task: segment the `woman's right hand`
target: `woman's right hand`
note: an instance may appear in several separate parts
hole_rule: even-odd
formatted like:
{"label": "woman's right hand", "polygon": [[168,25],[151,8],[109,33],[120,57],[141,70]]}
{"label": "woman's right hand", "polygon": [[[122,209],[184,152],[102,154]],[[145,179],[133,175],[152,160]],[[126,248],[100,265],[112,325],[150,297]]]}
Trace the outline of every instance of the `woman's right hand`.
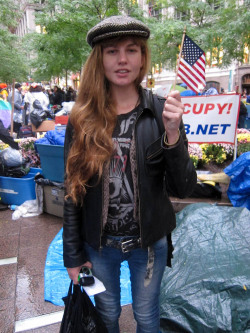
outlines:
{"label": "woman's right hand", "polygon": [[86,267],[90,268],[91,270],[92,266],[91,262],[88,261],[86,262],[80,266],[72,268],[67,268],[67,271],[69,276],[72,281],[73,279],[73,283],[75,284],[78,284],[78,277],[81,267],[85,266]]}

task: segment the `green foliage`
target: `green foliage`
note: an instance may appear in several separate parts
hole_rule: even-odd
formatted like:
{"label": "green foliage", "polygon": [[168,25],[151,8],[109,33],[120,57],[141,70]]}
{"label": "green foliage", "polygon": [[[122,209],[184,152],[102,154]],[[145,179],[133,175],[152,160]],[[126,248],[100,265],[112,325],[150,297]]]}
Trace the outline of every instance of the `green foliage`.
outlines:
{"label": "green foliage", "polygon": [[193,155],[190,155],[190,157],[194,165],[195,169],[197,169],[199,160],[197,156]]}
{"label": "green foliage", "polygon": [[225,150],[222,145],[208,144],[203,144],[201,146],[203,154],[203,159],[202,159],[204,163],[210,162],[214,162],[218,164],[221,164],[227,160],[227,155]]}
{"label": "green foliage", "polygon": [[21,81],[26,79],[28,74],[25,58],[22,52],[22,46],[18,37],[12,33],[12,32],[16,25],[20,16],[20,11],[18,11],[19,8],[17,2],[13,0],[6,1],[0,0],[0,22],[1,26],[0,33],[0,52],[1,56],[0,77],[0,81],[10,83],[14,79],[17,81]]}
{"label": "green foliage", "polygon": [[0,32],[0,51],[2,62],[1,60],[0,73],[0,81],[10,83],[14,79],[17,81],[22,81],[27,79],[28,69],[25,63],[25,58],[21,52],[21,46],[19,41],[17,37],[8,31],[2,29]]}
{"label": "green foliage", "polygon": [[[226,67],[234,60],[242,61],[244,46],[247,45],[250,49],[250,40],[249,36],[250,26],[250,21],[249,0],[245,1],[241,6],[237,0],[207,0],[203,1],[195,0],[158,0],[157,4],[161,4],[163,8],[168,8],[175,12],[174,17],[169,15],[156,24],[156,28],[154,31],[155,37],[153,48],[157,55],[153,54],[153,62],[157,63],[160,59],[163,64],[168,64],[169,67],[173,68],[176,61],[176,57],[178,50],[177,46],[181,44],[182,34],[185,25],[188,34],[205,52],[210,51],[213,57],[213,60],[217,60],[217,66]],[[220,51],[223,51],[223,62],[219,62],[220,58]]]}
{"label": "green foliage", "polygon": [[177,22],[171,19],[161,22],[154,18],[150,18],[148,24],[151,30],[151,34],[150,43],[151,51],[152,65],[157,64],[161,64],[169,69],[174,69],[176,65],[177,56],[179,52],[179,47],[183,34],[184,26],[181,22]]}
{"label": "green foliage", "polygon": [[7,0],[9,1],[4,0],[0,0],[0,20],[1,26],[4,26],[10,28],[8,29],[12,29],[16,27],[18,20],[21,14],[19,10],[19,5],[16,1],[12,0]]}
{"label": "green foliage", "polygon": [[246,142],[246,143],[239,144],[237,148],[237,156],[239,156],[244,153],[247,152],[249,152],[250,150],[250,142]]}
{"label": "green foliage", "polygon": [[[80,71],[91,49],[86,42],[87,31],[98,22],[108,16],[125,13],[144,21],[151,29],[150,45],[151,49],[152,65],[159,64],[169,69],[175,69],[184,28],[186,25],[187,33],[205,52],[210,51],[213,61],[217,61],[218,66],[227,66],[234,60],[242,61],[244,45],[250,46],[249,32],[250,28],[250,12],[248,8],[249,0],[245,1],[243,6],[235,0],[154,0],[154,9],[168,9],[166,16],[152,17],[147,18],[135,0],[94,0],[90,1],[76,0],[46,0],[41,10],[36,12],[36,24],[41,26],[45,33],[40,34],[36,33],[30,34],[24,39],[25,48],[30,56],[29,64],[32,68],[32,76],[37,80],[48,80],[53,76],[65,76],[66,71]],[[223,51],[223,63],[220,62],[220,51]],[[37,4],[39,0],[32,0]]]}
{"label": "green foliage", "polygon": [[53,76],[64,76],[66,71],[80,71],[82,66],[90,52],[91,48],[86,41],[86,36],[89,29],[105,17],[118,14],[122,11],[128,13],[133,16],[140,16],[140,11],[137,4],[132,6],[129,0],[122,1],[114,0],[108,0],[104,1],[98,0],[90,1],[68,0],[47,0],[42,10],[36,13],[36,24],[41,26],[45,33],[40,34],[36,33],[30,34],[25,38],[26,48],[29,52],[33,54],[30,64],[36,71],[31,75],[38,80],[48,80]]}

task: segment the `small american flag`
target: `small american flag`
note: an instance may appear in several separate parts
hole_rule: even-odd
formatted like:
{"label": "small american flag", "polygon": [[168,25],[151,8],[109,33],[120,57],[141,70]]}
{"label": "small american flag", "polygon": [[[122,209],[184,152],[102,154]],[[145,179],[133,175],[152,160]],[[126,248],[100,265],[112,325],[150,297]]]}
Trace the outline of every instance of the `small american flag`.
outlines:
{"label": "small american flag", "polygon": [[179,66],[178,71],[178,75],[187,86],[194,92],[198,93],[206,86],[205,77],[205,54],[203,50],[194,42],[186,34],[185,36]]}

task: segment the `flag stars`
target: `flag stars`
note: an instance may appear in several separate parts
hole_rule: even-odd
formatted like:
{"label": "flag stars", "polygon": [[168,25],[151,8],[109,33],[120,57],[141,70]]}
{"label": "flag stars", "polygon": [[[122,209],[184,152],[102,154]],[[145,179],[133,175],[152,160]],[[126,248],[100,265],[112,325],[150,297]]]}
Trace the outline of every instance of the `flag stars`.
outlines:
{"label": "flag stars", "polygon": [[186,35],[184,39],[180,62],[178,70],[178,75],[187,86],[195,92],[199,93],[202,88],[206,85],[205,78],[205,54],[203,50],[190,38]]}
{"label": "flag stars", "polygon": [[200,49],[198,45],[196,45],[193,41],[188,38],[190,37],[185,36],[185,38],[183,46],[182,55],[186,62],[190,64],[190,66],[193,66],[197,60],[198,59],[201,57],[204,52]]}

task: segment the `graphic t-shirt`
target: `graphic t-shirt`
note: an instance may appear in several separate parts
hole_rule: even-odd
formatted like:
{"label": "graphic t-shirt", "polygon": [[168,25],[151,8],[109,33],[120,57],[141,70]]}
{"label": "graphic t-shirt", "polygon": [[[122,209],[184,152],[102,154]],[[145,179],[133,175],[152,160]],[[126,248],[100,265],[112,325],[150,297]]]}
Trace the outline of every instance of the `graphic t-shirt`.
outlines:
{"label": "graphic t-shirt", "polygon": [[117,236],[122,236],[126,235],[133,236],[139,235],[139,226],[138,221],[135,220],[133,215],[134,209],[134,193],[130,161],[130,149],[133,131],[138,110],[138,107],[126,114],[118,115],[118,119],[117,124],[113,133],[113,139],[115,150],[115,152],[111,161],[109,173],[109,193],[110,191],[108,218],[105,228],[106,234]]}

